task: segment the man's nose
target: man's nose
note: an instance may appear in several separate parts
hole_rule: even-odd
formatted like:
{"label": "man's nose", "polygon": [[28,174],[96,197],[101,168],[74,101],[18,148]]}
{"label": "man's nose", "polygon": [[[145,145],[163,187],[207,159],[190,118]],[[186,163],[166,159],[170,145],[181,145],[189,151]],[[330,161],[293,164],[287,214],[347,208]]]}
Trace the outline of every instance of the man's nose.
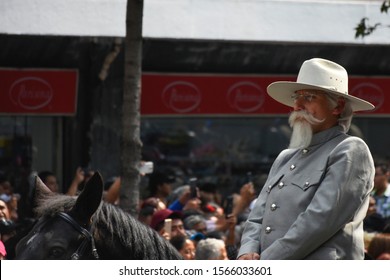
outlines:
{"label": "man's nose", "polygon": [[304,110],[305,106],[304,107],[305,101],[305,99],[300,96],[301,97],[299,97],[294,101],[294,105],[293,107],[294,111],[299,111]]}

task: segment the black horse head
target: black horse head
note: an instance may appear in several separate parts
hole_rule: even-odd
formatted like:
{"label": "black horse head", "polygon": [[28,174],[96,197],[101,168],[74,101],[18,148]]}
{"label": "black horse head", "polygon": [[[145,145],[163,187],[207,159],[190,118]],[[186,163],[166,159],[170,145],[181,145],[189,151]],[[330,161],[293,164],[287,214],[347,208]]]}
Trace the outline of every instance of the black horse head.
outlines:
{"label": "black horse head", "polygon": [[111,204],[102,202],[103,182],[100,173],[95,173],[91,179],[87,182],[83,190],[77,198],[64,195],[55,194],[50,191],[38,177],[36,181],[36,188],[38,205],[36,211],[40,218],[32,230],[17,244],[16,253],[16,259],[96,259],[98,254],[101,259],[181,259],[180,254],[164,239],[149,227],[143,224],[119,208]]}
{"label": "black horse head", "polygon": [[66,259],[91,258],[95,251],[94,240],[89,230],[92,216],[96,211],[101,203],[103,190],[103,181],[99,173],[95,173],[92,178],[88,181],[84,189],[77,198],[56,195],[36,176],[36,195],[39,204],[36,210],[42,216],[32,230],[18,244],[16,250],[16,255],[18,259]]}

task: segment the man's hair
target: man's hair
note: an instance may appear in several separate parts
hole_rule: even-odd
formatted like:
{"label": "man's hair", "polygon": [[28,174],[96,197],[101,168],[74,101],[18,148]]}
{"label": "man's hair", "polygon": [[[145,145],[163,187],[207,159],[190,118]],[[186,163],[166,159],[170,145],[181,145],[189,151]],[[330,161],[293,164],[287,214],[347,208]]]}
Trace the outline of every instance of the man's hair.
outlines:
{"label": "man's hair", "polygon": [[177,236],[173,236],[170,240],[170,243],[179,251],[184,248],[185,243],[188,238],[187,236],[181,235],[175,235]]}
{"label": "man's hair", "polygon": [[382,254],[385,253],[389,253],[390,251],[390,234],[388,233],[377,233],[373,238],[370,243],[367,250],[367,253],[371,258],[376,259]]}
{"label": "man's hair", "polygon": [[[353,110],[350,101],[344,98],[345,102],[344,111],[340,114],[338,122],[341,127],[342,127],[344,132],[348,131],[350,127],[353,115]],[[336,107],[337,105],[337,101],[340,97],[327,94],[326,95],[328,100],[331,107],[332,108]]]}
{"label": "man's hair", "polygon": [[389,166],[388,162],[382,159],[376,159],[374,162],[375,169],[376,168],[380,168],[381,172],[384,174],[388,172],[389,170]]}
{"label": "man's hair", "polygon": [[205,218],[200,215],[193,215],[186,217],[183,221],[185,229],[190,230],[191,230],[198,224],[202,222],[204,223],[206,222]]}
{"label": "man's hair", "polygon": [[175,175],[173,171],[168,169],[163,169],[165,170],[157,170],[149,175],[149,180],[148,185],[149,191],[151,196],[155,195],[157,191],[159,185],[161,185],[165,183],[170,183],[168,184],[174,183],[176,179]]}
{"label": "man's hair", "polygon": [[196,247],[195,259],[198,260],[212,260],[219,259],[219,258],[221,254],[221,249],[224,248],[225,244],[223,240],[221,240],[213,238],[209,238],[202,240],[200,240]]}
{"label": "man's hair", "polygon": [[344,107],[344,111],[341,114],[339,120],[339,125],[343,127],[345,133],[346,132],[349,130],[353,116],[353,112],[351,104],[347,99]]}

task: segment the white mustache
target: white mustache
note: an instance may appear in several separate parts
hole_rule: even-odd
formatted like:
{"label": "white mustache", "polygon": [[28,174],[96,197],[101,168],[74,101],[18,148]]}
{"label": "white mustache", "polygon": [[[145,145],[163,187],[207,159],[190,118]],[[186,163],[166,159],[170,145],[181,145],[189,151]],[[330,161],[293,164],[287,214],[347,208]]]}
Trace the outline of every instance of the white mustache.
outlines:
{"label": "white mustache", "polygon": [[322,123],[326,119],[319,120],[321,119],[318,119],[311,114],[306,111],[293,111],[290,115],[289,119],[289,123],[291,127],[292,127],[295,122],[301,120],[299,119],[303,119],[305,120],[309,123],[313,125]]}

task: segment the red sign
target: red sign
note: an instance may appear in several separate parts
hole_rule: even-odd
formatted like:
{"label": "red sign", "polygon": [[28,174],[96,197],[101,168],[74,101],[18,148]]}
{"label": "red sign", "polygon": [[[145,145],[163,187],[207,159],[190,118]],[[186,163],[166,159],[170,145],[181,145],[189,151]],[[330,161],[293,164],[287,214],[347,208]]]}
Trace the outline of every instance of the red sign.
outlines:
{"label": "red sign", "polygon": [[1,95],[0,110],[0,114],[25,115],[72,115],[76,113],[77,94],[78,74],[78,70],[33,69],[0,69],[0,97]]}
{"label": "red sign", "polygon": [[[241,75],[218,75],[194,74],[190,75],[172,74],[159,74],[143,73],[142,80],[141,115],[148,115],[262,115],[276,115],[289,113],[292,109],[277,102],[267,95],[266,89],[269,84],[276,81],[296,81],[296,76]],[[350,77],[349,82],[350,94],[368,101],[377,106],[373,111],[356,113],[367,115],[390,115],[390,100],[385,93],[390,92],[390,77]]]}

